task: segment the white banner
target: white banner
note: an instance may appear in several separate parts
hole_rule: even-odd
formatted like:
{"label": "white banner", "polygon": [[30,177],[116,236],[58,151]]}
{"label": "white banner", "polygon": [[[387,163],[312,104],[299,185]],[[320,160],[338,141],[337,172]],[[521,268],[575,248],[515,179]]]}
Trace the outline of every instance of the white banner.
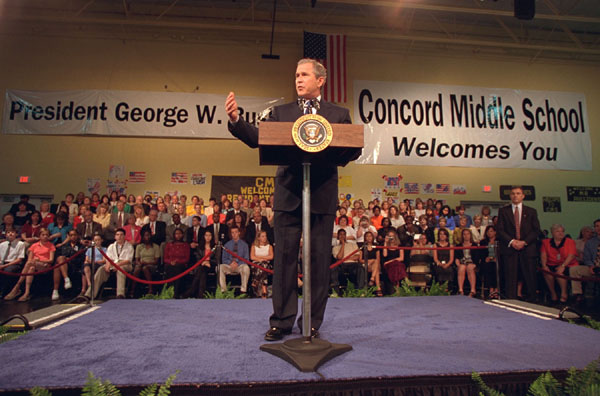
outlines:
{"label": "white banner", "polygon": [[543,169],[592,170],[592,151],[585,96],[579,93],[544,91],[528,91],[490,88],[368,81],[354,81],[354,123],[366,123],[363,155],[355,162],[365,164],[386,164]]}
{"label": "white banner", "polygon": [[[227,129],[227,117],[224,107],[226,95],[191,93],[86,90],[80,91],[36,91],[6,90],[1,132],[8,134],[96,135],[219,138],[234,139]],[[255,123],[258,117],[270,107],[281,102],[281,98],[237,97],[242,117],[249,122]]]}

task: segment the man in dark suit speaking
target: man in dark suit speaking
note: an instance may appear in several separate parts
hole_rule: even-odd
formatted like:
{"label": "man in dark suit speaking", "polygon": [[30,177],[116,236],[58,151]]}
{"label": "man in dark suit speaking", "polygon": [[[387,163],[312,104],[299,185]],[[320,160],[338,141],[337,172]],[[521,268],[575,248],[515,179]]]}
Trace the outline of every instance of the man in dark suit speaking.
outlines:
{"label": "man in dark suit speaking", "polygon": [[[297,290],[297,269],[299,246],[302,230],[302,189],[303,175],[302,164],[296,163],[285,166],[279,166],[276,173],[275,182],[274,211],[274,231],[275,237],[273,291],[273,313],[270,318],[270,328],[265,335],[265,340],[274,341],[282,339],[284,335],[291,333],[298,311]],[[333,164],[321,164],[311,167],[310,175],[311,189],[311,274],[312,278],[311,291],[312,296],[311,307],[311,336],[316,337],[323,320],[329,290],[331,238],[337,205],[338,183],[337,165]],[[274,107],[268,121],[294,122],[304,114],[319,114],[332,123],[351,123],[349,110],[321,100],[321,90],[326,80],[326,71],[322,64],[310,59],[302,59],[298,62],[295,77],[295,85],[299,100],[283,105]],[[230,92],[225,104],[230,121],[228,126],[231,133],[252,148],[258,147],[258,129],[240,118],[234,93]],[[350,160],[357,159],[362,150],[358,149],[349,156]],[[302,329],[301,316],[298,320],[298,327]]]}
{"label": "man in dark suit speaking", "polygon": [[524,193],[522,187],[514,186],[510,191],[511,204],[499,209],[497,228],[500,254],[503,261],[505,272],[505,286],[507,298],[512,299],[517,298],[517,289],[518,273],[521,272],[528,292],[529,300],[537,300],[536,294],[537,288],[536,268],[538,252],[537,243],[540,232],[540,227],[536,210],[522,204]]}

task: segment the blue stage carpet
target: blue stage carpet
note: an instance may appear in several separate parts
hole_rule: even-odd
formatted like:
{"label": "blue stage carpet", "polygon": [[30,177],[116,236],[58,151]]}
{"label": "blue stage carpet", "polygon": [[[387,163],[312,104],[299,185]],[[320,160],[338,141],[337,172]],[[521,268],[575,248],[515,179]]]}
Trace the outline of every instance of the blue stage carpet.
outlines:
{"label": "blue stage carpet", "polygon": [[[141,385],[164,381],[171,374],[180,369],[175,383],[208,384],[322,380],[317,373],[302,373],[286,362],[259,350],[271,311],[271,300],[110,300],[93,312],[49,330],[35,330],[17,340],[0,345],[2,364],[0,371],[0,390],[21,389],[35,386],[54,387],[81,387],[89,371],[118,385]],[[425,376],[468,374],[473,371],[490,373],[549,370],[565,370],[572,366],[582,368],[600,355],[600,332],[555,320],[544,320],[505,310],[467,297],[438,297],[345,299],[330,299],[321,336],[331,342],[351,344],[353,350],[323,365],[319,370],[326,380],[384,377]],[[301,335],[296,327],[293,337]]]}

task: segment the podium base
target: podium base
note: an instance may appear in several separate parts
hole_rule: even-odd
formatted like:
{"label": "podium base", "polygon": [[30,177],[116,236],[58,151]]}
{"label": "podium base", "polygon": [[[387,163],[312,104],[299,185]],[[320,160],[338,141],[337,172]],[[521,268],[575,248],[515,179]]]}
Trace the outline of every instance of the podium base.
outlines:
{"label": "podium base", "polygon": [[334,344],[322,339],[308,339],[303,337],[289,340],[282,343],[270,344],[264,344],[260,346],[260,350],[267,352],[280,358],[290,363],[303,372],[314,372],[319,366],[335,357],[351,350],[352,346],[345,344]]}

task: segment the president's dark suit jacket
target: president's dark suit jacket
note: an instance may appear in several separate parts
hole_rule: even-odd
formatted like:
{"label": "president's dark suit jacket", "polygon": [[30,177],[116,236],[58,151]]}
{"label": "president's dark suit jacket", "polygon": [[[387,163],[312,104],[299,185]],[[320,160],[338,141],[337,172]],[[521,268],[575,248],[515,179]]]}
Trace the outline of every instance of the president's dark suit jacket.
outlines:
{"label": "president's dark suit jacket", "polygon": [[[316,166],[311,166],[311,212],[317,214],[335,214],[337,205],[338,185],[338,173],[336,164],[320,164]],[[292,212],[301,207],[303,174],[302,165],[298,163],[287,166],[279,166],[276,172],[274,202],[274,210]],[[258,147],[258,129],[241,118],[235,125],[228,124],[231,133],[252,148]],[[331,123],[351,123],[350,115],[348,110],[323,100],[317,113],[325,118]],[[274,107],[268,121],[285,122],[294,122],[304,114],[296,102]],[[359,157],[362,149],[351,149],[352,152],[348,159],[353,160]]]}
{"label": "president's dark suit jacket", "polygon": [[[537,241],[540,231],[540,226],[536,210],[528,206],[522,205],[521,226],[520,239],[526,242],[527,245],[521,253],[531,257],[538,256]],[[498,216],[497,231],[499,243],[500,255],[509,256],[518,254],[520,252],[507,245],[511,240],[516,239],[516,232],[513,212],[511,203],[499,209]]]}

